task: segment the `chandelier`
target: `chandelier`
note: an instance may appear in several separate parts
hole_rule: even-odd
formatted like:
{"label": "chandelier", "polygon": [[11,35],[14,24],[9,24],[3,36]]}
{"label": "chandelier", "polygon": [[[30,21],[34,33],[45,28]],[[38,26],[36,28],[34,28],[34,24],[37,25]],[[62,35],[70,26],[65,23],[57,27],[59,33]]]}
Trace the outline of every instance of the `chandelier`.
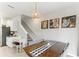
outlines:
{"label": "chandelier", "polygon": [[32,14],[32,18],[33,20],[38,19],[39,19],[39,13],[37,9],[37,2],[35,2],[35,4]]}

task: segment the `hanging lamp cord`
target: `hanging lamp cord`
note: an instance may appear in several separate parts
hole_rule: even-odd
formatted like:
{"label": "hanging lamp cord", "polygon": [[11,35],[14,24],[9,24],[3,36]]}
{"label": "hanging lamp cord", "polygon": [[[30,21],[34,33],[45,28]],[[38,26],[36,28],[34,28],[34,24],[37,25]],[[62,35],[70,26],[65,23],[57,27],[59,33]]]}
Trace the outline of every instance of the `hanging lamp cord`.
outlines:
{"label": "hanging lamp cord", "polygon": [[35,11],[37,11],[37,2],[35,2]]}

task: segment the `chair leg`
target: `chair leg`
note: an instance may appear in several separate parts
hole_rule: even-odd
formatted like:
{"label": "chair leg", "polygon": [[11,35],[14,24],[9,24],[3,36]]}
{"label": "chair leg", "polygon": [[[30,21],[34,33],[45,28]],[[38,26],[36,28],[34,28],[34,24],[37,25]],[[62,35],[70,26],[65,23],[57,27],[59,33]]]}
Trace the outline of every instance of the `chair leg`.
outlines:
{"label": "chair leg", "polygon": [[16,51],[19,52],[19,45],[16,45]]}

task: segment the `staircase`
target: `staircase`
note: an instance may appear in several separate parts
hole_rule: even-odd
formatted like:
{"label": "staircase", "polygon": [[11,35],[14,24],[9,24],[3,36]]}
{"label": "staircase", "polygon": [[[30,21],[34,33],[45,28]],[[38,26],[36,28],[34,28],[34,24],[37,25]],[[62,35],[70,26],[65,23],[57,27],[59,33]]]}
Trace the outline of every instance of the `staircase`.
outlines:
{"label": "staircase", "polygon": [[22,15],[21,18],[21,24],[23,27],[28,33],[32,39],[35,39],[36,35],[34,31],[32,30],[34,29],[31,29],[27,22],[29,22],[27,21],[31,19],[32,18],[24,15]]}

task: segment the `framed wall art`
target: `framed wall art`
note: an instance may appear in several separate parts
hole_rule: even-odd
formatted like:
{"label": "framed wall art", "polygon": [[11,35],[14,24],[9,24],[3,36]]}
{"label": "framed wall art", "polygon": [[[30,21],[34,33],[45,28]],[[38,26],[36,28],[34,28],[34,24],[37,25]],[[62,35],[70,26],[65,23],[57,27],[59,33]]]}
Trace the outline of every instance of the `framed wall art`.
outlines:
{"label": "framed wall art", "polygon": [[61,27],[64,28],[74,28],[76,25],[76,15],[71,16],[63,17],[61,23]]}
{"label": "framed wall art", "polygon": [[48,29],[48,20],[44,20],[46,21],[41,21],[41,29]]}
{"label": "framed wall art", "polygon": [[59,28],[59,18],[57,18],[49,20],[49,28]]}

